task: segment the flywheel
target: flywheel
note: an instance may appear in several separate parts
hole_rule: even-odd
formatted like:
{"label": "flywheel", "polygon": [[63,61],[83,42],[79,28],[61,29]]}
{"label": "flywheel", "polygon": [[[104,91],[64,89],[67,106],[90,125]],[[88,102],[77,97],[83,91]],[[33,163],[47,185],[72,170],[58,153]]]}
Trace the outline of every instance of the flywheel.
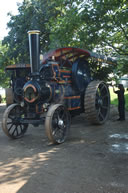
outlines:
{"label": "flywheel", "polygon": [[103,81],[91,81],[86,89],[84,97],[84,103],[85,117],[93,124],[103,124],[107,119],[109,115],[110,107],[110,97],[109,90],[107,84]]}

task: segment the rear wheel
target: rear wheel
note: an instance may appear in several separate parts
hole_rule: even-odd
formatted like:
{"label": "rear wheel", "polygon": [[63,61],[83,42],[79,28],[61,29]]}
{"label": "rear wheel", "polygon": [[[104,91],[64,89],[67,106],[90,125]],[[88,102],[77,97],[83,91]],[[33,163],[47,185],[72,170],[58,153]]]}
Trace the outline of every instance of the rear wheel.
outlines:
{"label": "rear wheel", "polygon": [[28,124],[25,124],[21,123],[21,119],[25,117],[25,114],[23,109],[20,105],[16,104],[13,104],[9,106],[5,111],[3,117],[2,124],[2,128],[5,134],[9,137],[14,139],[22,137],[27,130],[28,126]]}
{"label": "rear wheel", "polygon": [[49,109],[49,110],[46,116],[45,123],[46,134],[47,134],[49,140],[54,144],[58,144],[63,143],[66,139],[68,135],[68,133],[70,126],[70,115],[66,108],[63,105],[59,104],[55,104],[57,105],[52,105]]}
{"label": "rear wheel", "polygon": [[103,124],[107,119],[109,114],[110,108],[110,97],[109,90],[105,82],[101,81],[92,81],[88,86],[85,92],[84,100],[84,104],[85,114],[86,117],[91,123],[96,124]]}

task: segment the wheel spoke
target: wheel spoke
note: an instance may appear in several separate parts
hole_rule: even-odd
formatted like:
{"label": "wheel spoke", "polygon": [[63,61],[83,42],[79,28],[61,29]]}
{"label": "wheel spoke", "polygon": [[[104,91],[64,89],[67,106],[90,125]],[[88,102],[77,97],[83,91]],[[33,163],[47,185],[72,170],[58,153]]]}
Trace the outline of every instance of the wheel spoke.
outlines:
{"label": "wheel spoke", "polygon": [[102,119],[103,121],[104,117],[102,113],[100,112],[102,111],[99,111],[99,115]]}
{"label": "wheel spoke", "polygon": [[7,117],[11,119],[11,120],[14,119],[14,115],[10,115]]}
{"label": "wheel spoke", "polygon": [[58,128],[54,129],[52,132],[53,136],[55,136],[58,130]]}
{"label": "wheel spoke", "polygon": [[59,122],[60,117],[59,112],[57,112],[57,119]]}
{"label": "wheel spoke", "polygon": [[104,84],[102,84],[100,90],[101,91],[105,88],[106,88]]}
{"label": "wheel spoke", "polygon": [[12,131],[12,136],[14,136],[14,134],[17,128],[16,124],[15,127],[15,128],[13,132]]}
{"label": "wheel spoke", "polygon": [[11,121],[12,122],[7,122],[7,125],[14,123]]}
{"label": "wheel spoke", "polygon": [[64,119],[65,113],[66,112],[62,112],[61,119]]}
{"label": "wheel spoke", "polygon": [[14,125],[13,123],[9,128],[8,131],[9,132]]}
{"label": "wheel spoke", "polygon": [[18,131],[18,127],[17,125],[16,132],[16,136],[20,135],[19,134]]}
{"label": "wheel spoke", "polygon": [[21,133],[23,130],[22,125],[20,124]]}

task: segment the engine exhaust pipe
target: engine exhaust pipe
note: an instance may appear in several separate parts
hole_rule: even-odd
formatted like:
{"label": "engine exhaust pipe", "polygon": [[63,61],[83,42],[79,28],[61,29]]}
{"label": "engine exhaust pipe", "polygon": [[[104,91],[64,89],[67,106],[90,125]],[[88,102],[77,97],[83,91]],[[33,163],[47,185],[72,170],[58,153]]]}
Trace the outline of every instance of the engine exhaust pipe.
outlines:
{"label": "engine exhaust pipe", "polygon": [[39,75],[39,67],[40,63],[39,52],[39,43],[40,45],[39,41],[39,37],[40,31],[38,30],[31,30],[33,31],[28,31],[29,42],[29,46],[30,60],[31,70],[32,76],[36,76]]}

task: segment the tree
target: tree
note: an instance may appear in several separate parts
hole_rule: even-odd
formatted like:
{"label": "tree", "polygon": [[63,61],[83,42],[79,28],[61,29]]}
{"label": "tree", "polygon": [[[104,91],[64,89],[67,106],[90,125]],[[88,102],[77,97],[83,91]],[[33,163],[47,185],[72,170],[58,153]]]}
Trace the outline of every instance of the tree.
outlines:
{"label": "tree", "polygon": [[[53,41],[57,36],[57,42],[59,42],[60,46],[78,46],[85,49],[86,48],[100,53],[106,55],[117,58],[118,64],[117,71],[123,74],[124,73],[128,72],[128,67],[127,63],[128,59],[128,18],[128,5],[126,0],[118,1],[120,0],[89,0],[85,1],[79,0],[74,3],[70,3],[63,11],[63,14],[58,17],[57,23],[54,24],[55,28],[52,34],[52,39]],[[52,41],[52,46],[55,43]]]}
{"label": "tree", "polygon": [[[127,62],[128,44],[128,6],[126,0],[118,1],[120,0],[74,0],[48,0],[50,1],[42,0],[24,0],[22,4],[19,4],[19,14],[15,16],[11,15],[10,22],[8,23],[8,27],[10,30],[8,36],[4,39],[3,43],[7,48],[7,56],[11,62],[20,63],[25,63],[29,62],[28,36],[27,35],[28,30],[37,29],[41,31],[40,37],[41,43],[41,49],[42,53],[54,48],[71,46],[72,47],[78,47],[98,52],[101,54],[117,58],[118,62],[117,71],[122,74],[128,72]],[[106,72],[104,68],[101,70],[109,74],[112,70],[112,67],[108,67]],[[100,67],[94,66],[95,70]]]}
{"label": "tree", "polygon": [[11,62],[10,58],[8,58],[7,53],[7,47],[6,46],[2,46],[2,42],[0,40],[0,86],[5,87],[10,84],[8,84],[9,82],[9,78],[7,74],[5,72],[5,68],[9,63],[10,62]]}
{"label": "tree", "polygon": [[30,0],[24,0],[22,4],[20,5],[19,6],[18,11],[19,9],[19,14],[15,16],[9,14],[11,17],[9,22],[7,25],[10,30],[7,37],[4,38],[3,44],[8,46],[8,56],[10,59],[14,59],[15,63],[25,63],[29,62],[29,54],[28,41],[28,37],[27,32],[30,30],[37,29],[41,31],[40,37],[41,41],[41,49],[44,52],[48,50],[49,44],[50,24],[49,26],[50,18],[54,18],[55,20],[57,13],[58,15],[58,10],[55,9],[55,2],[52,0],[47,1],[43,0],[34,0],[28,1]]}

